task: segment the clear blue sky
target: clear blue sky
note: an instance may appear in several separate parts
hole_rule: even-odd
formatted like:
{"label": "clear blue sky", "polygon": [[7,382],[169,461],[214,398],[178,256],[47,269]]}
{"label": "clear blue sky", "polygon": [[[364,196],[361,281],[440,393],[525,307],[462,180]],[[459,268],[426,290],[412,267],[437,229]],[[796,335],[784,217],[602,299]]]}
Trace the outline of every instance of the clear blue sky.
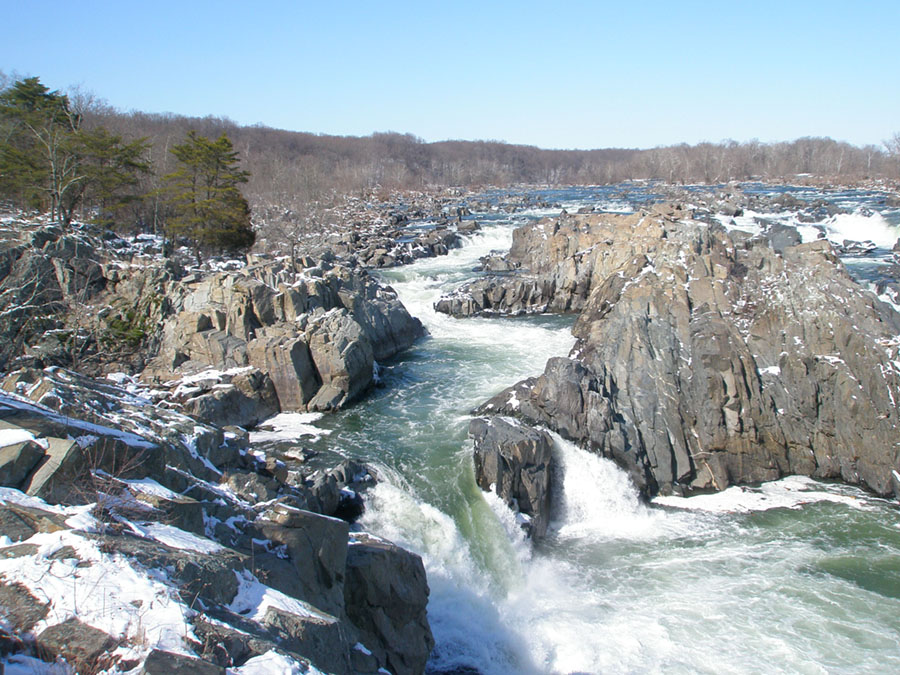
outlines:
{"label": "clear blue sky", "polygon": [[0,0],[4,27],[0,48],[0,67],[6,74],[35,75],[54,90],[79,84],[121,110],[226,116],[239,123],[341,135],[366,135],[378,130],[411,133],[430,141],[448,139],[489,139],[554,148],[639,147],[722,139],[774,141],[825,135],[859,145],[880,143],[900,128],[900,0],[819,1],[769,0],[566,2],[428,2],[268,2]]}

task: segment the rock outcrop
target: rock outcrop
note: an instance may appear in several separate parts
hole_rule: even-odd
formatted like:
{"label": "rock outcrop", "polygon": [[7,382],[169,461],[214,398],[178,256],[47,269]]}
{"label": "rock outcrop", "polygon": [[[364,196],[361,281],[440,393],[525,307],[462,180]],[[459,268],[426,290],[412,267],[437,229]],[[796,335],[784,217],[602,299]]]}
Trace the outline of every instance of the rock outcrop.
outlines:
{"label": "rock outcrop", "polygon": [[[491,305],[480,301],[474,306],[505,312],[554,309],[580,312],[573,330],[578,340],[569,358],[550,359],[542,376],[517,384],[478,409],[478,414],[503,414],[548,428],[625,466],[644,495],[723,489],[732,484],[764,481],[795,473],[858,484],[880,495],[900,495],[900,456],[897,441],[900,393],[900,316],[852,280],[826,240],[796,245],[781,235],[774,249],[770,240],[691,221],[689,212],[660,205],[652,211],[626,216],[566,216],[521,228],[510,255],[530,283],[540,283],[546,289],[536,301],[510,302],[507,294]],[[524,281],[515,275],[497,281],[509,292]]]}
{"label": "rock outcrop", "polygon": [[[304,255],[295,261],[251,256],[249,266],[237,261],[217,264],[214,271],[182,268],[180,255],[165,259],[160,238],[144,236],[127,241],[87,224],[67,228],[15,222],[9,230],[0,226],[0,371],[23,365],[68,367],[93,375],[119,371],[145,373],[145,379],[161,385],[208,370],[200,379],[216,383],[191,391],[181,388],[178,401],[201,420],[215,424],[251,426],[278,410],[335,410],[359,398],[373,382],[373,365],[408,348],[424,331],[420,323],[408,314],[393,290],[375,281],[354,257],[340,264],[331,250],[325,249],[318,261]],[[446,253],[435,243],[422,254]],[[255,370],[252,374],[227,372],[242,368]],[[443,241],[436,230],[427,236]]]}
{"label": "rock outcrop", "polygon": [[304,474],[302,466],[289,467],[270,456],[260,460],[248,449],[246,433],[239,429],[223,430],[151,401],[148,390],[129,382],[130,390],[58,369],[16,371],[3,380],[0,395],[0,613],[0,640],[11,649],[51,660],[62,659],[77,668],[92,666],[142,672],[217,672],[247,664],[266,672],[291,672],[312,666],[329,673],[423,672],[433,641],[426,614],[428,590],[421,558],[389,543],[355,532],[337,515],[358,516],[361,506],[356,492],[374,481],[367,465],[348,460],[329,471]]}
{"label": "rock outcrop", "polygon": [[344,597],[349,617],[360,630],[363,642],[381,662],[385,662],[389,671],[398,675],[407,675],[423,672],[434,642],[429,628],[425,609],[428,597],[424,566],[420,557],[384,540],[365,533],[353,533],[347,555],[347,574],[344,586]]}
{"label": "rock outcrop", "polygon": [[482,489],[496,492],[499,497],[519,514],[524,528],[529,535],[538,540],[545,535],[550,517],[552,449],[552,440],[546,432],[530,428],[514,419],[500,416],[487,418],[476,418],[470,423],[469,434],[474,440],[474,460],[477,483]]}
{"label": "rock outcrop", "polygon": [[[409,347],[424,332],[420,322],[409,315],[391,288],[382,286],[363,271],[323,262],[316,267],[295,274],[284,265],[272,264],[247,268],[240,273],[222,273],[191,281],[184,281],[171,318],[164,324],[159,352],[144,371],[145,380],[164,381],[210,369],[256,368],[265,377],[228,395],[255,399],[272,384],[280,410],[335,410],[358,398],[372,384],[375,360],[386,359]],[[225,396],[220,391],[191,406],[201,410],[208,406],[219,409],[211,399]],[[213,421],[224,421],[214,412],[208,414]],[[247,416],[258,421],[259,414],[251,411]]]}

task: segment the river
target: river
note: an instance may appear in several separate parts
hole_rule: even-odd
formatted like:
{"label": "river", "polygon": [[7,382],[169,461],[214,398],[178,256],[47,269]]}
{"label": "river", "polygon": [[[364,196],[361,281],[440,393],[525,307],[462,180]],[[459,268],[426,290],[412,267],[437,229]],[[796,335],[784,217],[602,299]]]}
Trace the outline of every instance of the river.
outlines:
{"label": "river", "polygon": [[[556,504],[548,537],[535,547],[523,539],[512,514],[497,498],[476,488],[467,430],[471,408],[524,377],[540,374],[548,357],[567,354],[572,345],[571,317],[544,316],[514,319],[453,319],[433,312],[433,301],[472,276],[480,255],[509,248],[513,229],[525,219],[559,211],[559,207],[512,216],[496,212],[475,215],[484,228],[451,254],[382,273],[412,314],[422,319],[430,334],[400,358],[380,366],[380,385],[363,402],[314,423],[319,436],[304,439],[307,446],[364,459],[379,468],[380,482],[369,494],[361,526],[422,555],[431,591],[428,612],[437,645],[428,666],[431,673],[755,673],[759,672],[856,673],[900,672],[900,513],[896,502],[878,499],[854,488],[794,477],[755,488],[732,488],[717,495],[640,503],[626,476],[611,463],[558,439],[555,450],[561,467],[555,479]],[[877,193],[852,192],[824,195],[843,206],[875,208],[826,225],[830,235],[843,236],[854,227],[871,230],[886,240],[900,220],[900,212],[878,208]],[[538,196],[571,209],[600,202],[607,210],[625,211],[651,194],[649,188],[546,191]],[[753,230],[753,213],[727,225]],[[880,263],[877,256],[858,263],[865,272]]]}

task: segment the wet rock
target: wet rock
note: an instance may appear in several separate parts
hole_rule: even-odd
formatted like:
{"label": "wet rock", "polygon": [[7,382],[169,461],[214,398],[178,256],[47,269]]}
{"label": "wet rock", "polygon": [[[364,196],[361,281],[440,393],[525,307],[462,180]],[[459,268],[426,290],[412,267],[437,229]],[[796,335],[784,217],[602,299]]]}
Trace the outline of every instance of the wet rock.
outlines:
{"label": "wet rock", "polygon": [[484,490],[494,491],[505,503],[522,516],[521,524],[533,538],[538,539],[545,535],[549,521],[550,514],[552,455],[552,440],[548,434],[525,426],[513,419],[496,416],[488,419],[476,418],[470,423],[469,434],[473,439],[476,483]]}
{"label": "wet rock", "polygon": [[420,557],[381,539],[360,533],[354,534],[347,556],[347,576],[344,587],[344,599],[347,615],[360,631],[362,642],[390,672],[403,675],[423,672],[434,642],[427,619],[426,608],[429,592],[423,564]]}

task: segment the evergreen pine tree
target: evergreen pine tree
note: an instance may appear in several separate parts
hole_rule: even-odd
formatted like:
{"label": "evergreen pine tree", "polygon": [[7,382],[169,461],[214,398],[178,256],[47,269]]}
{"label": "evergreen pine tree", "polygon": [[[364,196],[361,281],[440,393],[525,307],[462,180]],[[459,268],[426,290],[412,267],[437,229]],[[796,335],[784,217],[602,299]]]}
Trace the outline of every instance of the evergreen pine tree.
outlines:
{"label": "evergreen pine tree", "polygon": [[0,94],[0,194],[23,206],[49,209],[51,218],[66,224],[70,222],[76,209],[87,196],[93,199],[98,207],[109,209],[126,199],[128,190],[137,183],[137,175],[150,170],[144,159],[148,144],[142,139],[129,143],[101,128],[88,131],[82,128],[82,117],[71,109],[67,96],[50,90],[35,77],[19,80]]}
{"label": "evergreen pine tree", "polygon": [[185,142],[171,149],[179,164],[177,170],[165,177],[167,199],[175,215],[167,221],[167,232],[173,236],[183,236],[192,241],[196,251],[236,252],[250,248],[256,239],[251,225],[249,206],[238,186],[247,182],[249,173],[240,169],[238,155],[226,133],[213,141],[190,130]]}

